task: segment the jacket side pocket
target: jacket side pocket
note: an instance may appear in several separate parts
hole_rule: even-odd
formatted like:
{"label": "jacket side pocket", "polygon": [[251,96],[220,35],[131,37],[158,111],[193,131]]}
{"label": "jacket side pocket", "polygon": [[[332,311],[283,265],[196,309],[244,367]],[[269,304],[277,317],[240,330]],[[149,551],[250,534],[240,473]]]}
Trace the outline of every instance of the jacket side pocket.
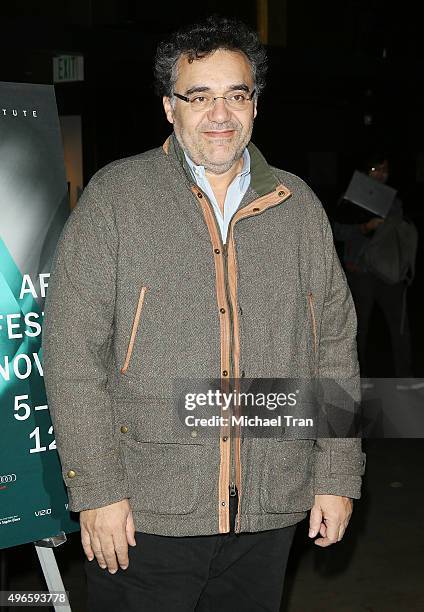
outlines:
{"label": "jacket side pocket", "polygon": [[314,503],[314,493],[313,489],[314,477],[314,441],[310,439],[304,440],[294,440],[278,441],[270,440],[265,456],[263,472],[260,487],[260,504],[265,513],[294,513],[308,511]]}
{"label": "jacket side pocket", "polygon": [[133,321],[130,337],[125,358],[124,363],[120,371],[122,375],[125,374],[128,368],[130,363],[134,345],[137,332],[139,325],[142,310],[145,298],[146,293],[148,288],[147,286],[143,286],[140,291],[139,297],[136,310]]}

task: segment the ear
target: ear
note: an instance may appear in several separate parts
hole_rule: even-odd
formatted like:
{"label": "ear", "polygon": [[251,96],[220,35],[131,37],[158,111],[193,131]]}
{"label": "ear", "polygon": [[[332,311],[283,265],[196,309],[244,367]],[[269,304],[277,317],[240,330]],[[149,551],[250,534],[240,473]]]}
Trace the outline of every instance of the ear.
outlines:
{"label": "ear", "polygon": [[257,97],[255,97],[254,103],[253,107],[254,105],[253,118],[255,119],[257,115]]}
{"label": "ear", "polygon": [[164,96],[162,100],[165,113],[168,121],[172,124],[174,123],[174,116],[170,98],[166,96]]}

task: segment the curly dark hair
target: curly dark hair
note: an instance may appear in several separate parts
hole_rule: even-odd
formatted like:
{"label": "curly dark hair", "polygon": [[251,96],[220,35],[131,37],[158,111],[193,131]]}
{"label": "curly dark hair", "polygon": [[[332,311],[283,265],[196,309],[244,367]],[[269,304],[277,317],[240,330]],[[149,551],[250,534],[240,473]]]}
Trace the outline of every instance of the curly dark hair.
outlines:
{"label": "curly dark hair", "polygon": [[199,23],[185,27],[173,33],[169,39],[161,42],[158,46],[155,59],[154,69],[156,90],[158,95],[171,97],[177,77],[176,64],[181,55],[187,55],[190,62],[204,57],[218,49],[234,50],[241,51],[246,55],[251,65],[257,95],[262,91],[265,85],[265,77],[267,69],[267,57],[265,48],[260,41],[256,32],[241,21],[214,15]]}

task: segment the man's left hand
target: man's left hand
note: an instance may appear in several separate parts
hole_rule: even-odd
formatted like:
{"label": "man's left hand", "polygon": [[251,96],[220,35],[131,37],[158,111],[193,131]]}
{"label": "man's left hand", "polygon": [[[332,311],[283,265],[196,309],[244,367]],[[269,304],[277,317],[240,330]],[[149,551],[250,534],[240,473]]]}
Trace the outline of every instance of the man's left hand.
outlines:
{"label": "man's left hand", "polygon": [[326,547],[338,542],[342,539],[350,519],[353,508],[353,503],[351,498],[342,496],[330,495],[315,495],[315,502],[310,512],[310,522],[309,537],[313,538],[319,533],[322,537],[316,539],[314,542],[317,546]]}

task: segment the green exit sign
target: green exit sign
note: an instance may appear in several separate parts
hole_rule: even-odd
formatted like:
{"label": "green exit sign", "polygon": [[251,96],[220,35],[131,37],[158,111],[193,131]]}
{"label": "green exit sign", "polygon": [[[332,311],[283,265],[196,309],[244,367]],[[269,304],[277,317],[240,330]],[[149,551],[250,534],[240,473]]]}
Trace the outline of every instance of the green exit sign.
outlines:
{"label": "green exit sign", "polygon": [[82,55],[61,55],[53,58],[53,79],[55,83],[82,81],[84,80],[84,59]]}

